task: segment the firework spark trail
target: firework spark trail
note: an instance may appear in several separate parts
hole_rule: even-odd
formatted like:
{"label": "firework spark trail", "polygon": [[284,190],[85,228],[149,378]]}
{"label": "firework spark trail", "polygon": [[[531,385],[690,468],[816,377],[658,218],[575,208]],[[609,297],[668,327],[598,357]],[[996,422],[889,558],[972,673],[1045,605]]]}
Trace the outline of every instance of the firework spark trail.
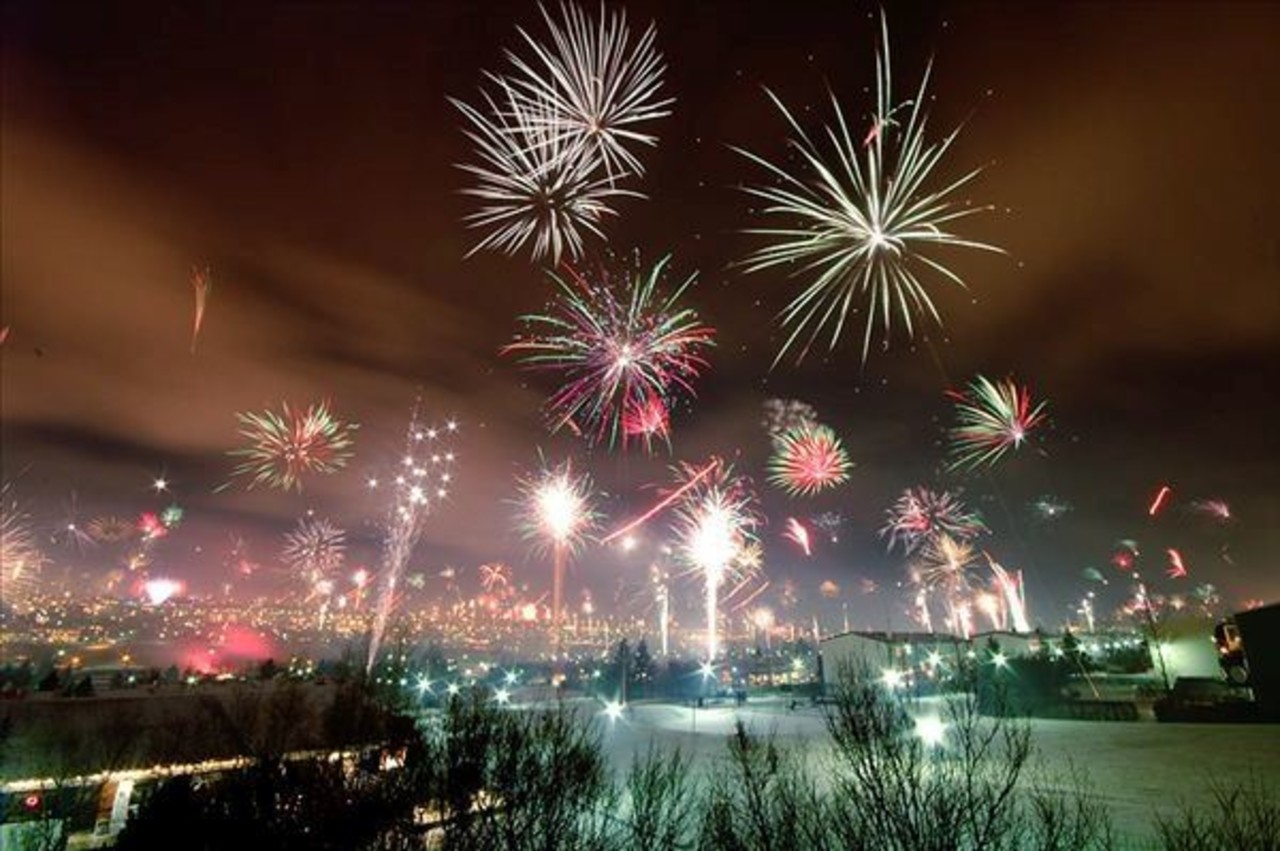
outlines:
{"label": "firework spark trail", "polygon": [[[963,288],[959,275],[922,251],[941,246],[1001,251],[993,246],[961,238],[947,230],[951,223],[990,208],[962,206],[954,195],[980,172],[975,169],[938,188],[928,188],[935,170],[958,135],[958,128],[936,142],[925,142],[927,88],[932,67],[926,69],[915,97],[902,104],[893,104],[887,21],[882,15],[881,46],[876,65],[877,96],[874,126],[860,147],[835,96],[831,100],[835,121],[822,129],[831,157],[827,157],[774,92],[766,91],[792,131],[789,146],[802,164],[794,171],[739,147],[733,149],[768,172],[775,184],[745,187],[747,193],[765,202],[764,214],[785,219],[779,226],[747,231],[773,240],[750,255],[742,266],[751,273],[780,267],[797,276],[816,272],[816,277],[781,312],[782,325],[792,329],[774,361],[778,363],[806,332],[808,338],[798,356],[802,359],[819,336],[831,325],[828,347],[834,349],[855,306],[866,311],[862,358],[865,363],[877,322],[887,343],[897,314],[909,337],[915,335],[915,317],[927,318],[941,326],[941,318],[918,272],[928,270]],[[897,109],[909,106],[903,126],[889,118]]]}
{"label": "firework spark trail", "polygon": [[1180,552],[1176,549],[1170,547],[1167,551],[1170,567],[1165,571],[1169,578],[1187,578],[1188,572]]}
{"label": "firework spark trail", "polygon": [[947,464],[950,470],[972,470],[981,466],[994,464],[1009,451],[1020,448],[1033,430],[1043,423],[1045,403],[1032,404],[1027,388],[1018,386],[1011,378],[995,383],[979,374],[964,393],[948,393],[956,404],[957,425],[949,431],[951,461]]}
{"label": "firework spark trail", "polygon": [[960,540],[969,540],[987,532],[987,527],[978,513],[968,510],[958,496],[947,491],[935,491],[922,487],[906,489],[892,507],[886,511],[886,524],[880,529],[880,536],[888,538],[888,547],[891,551],[896,545],[901,544],[905,553],[909,555],[937,534],[945,534]]}
{"label": "firework spark trail", "polygon": [[452,481],[454,452],[442,443],[457,431],[457,425],[451,421],[442,429],[424,426],[421,421],[420,403],[415,403],[406,435],[404,451],[391,482],[391,503],[385,523],[382,558],[366,670],[371,671],[376,660],[389,618],[399,598],[398,586],[405,567],[422,532],[424,524],[438,502],[447,498]]}
{"label": "firework spark trail", "polygon": [[806,527],[793,517],[786,521],[783,537],[795,543],[799,546],[806,557],[812,557],[810,536]]}
{"label": "firework spark trail", "polygon": [[[358,426],[338,419],[330,413],[327,403],[313,404],[303,413],[285,403],[281,414],[270,410],[263,413],[236,413],[240,425],[239,434],[249,443],[245,447],[229,451],[228,455],[245,459],[233,470],[233,476],[248,478],[248,489],[263,485],[284,490],[302,490],[302,476],[309,474],[330,474],[342,469],[351,457],[352,433]],[[217,490],[228,488],[228,483]]]}
{"label": "firework spark trail", "polygon": [[1166,484],[1160,487],[1147,510],[1150,517],[1156,517],[1163,508],[1172,492],[1172,488]]}
{"label": "firework spark trail", "polygon": [[811,496],[825,489],[847,482],[852,465],[847,452],[834,431],[827,426],[815,424],[804,426],[786,432],[775,439],[774,452],[769,461],[769,482],[795,496]]}
{"label": "firework spark trail", "polygon": [[570,422],[592,444],[607,438],[611,446],[621,437],[623,444],[638,430],[651,448],[651,430],[643,422],[658,408],[657,423],[664,436],[667,413],[675,402],[694,396],[693,382],[708,365],[704,352],[713,345],[714,330],[700,321],[696,312],[677,303],[696,278],[695,272],[666,297],[660,289],[670,258],[668,254],[646,271],[637,259],[635,268],[625,270],[618,281],[602,270],[593,280],[570,269],[567,278],[550,273],[559,293],[547,313],[522,316],[532,333],[505,347],[502,352],[517,354],[525,366],[558,374],[565,380],[545,405],[554,431]]}
{"label": "firework spark trail", "polygon": [[197,341],[202,327],[209,292],[211,288],[211,273],[208,267],[203,268],[193,267],[191,275],[191,282],[194,292],[195,301],[190,350],[192,355],[196,353]]}
{"label": "firework spark trail", "polygon": [[547,106],[536,113],[535,130],[548,135],[571,154],[603,170],[610,181],[644,173],[643,164],[627,147],[629,143],[653,147],[658,138],[636,128],[671,114],[668,108],[675,99],[659,97],[665,65],[655,47],[656,28],[651,24],[633,44],[624,11],[606,17],[602,7],[598,24],[574,4],[561,4],[563,22],[557,23],[544,7],[543,17],[551,36],[550,46],[542,44],[523,29],[517,29],[534,55],[531,62],[508,50],[515,73],[507,79],[517,101]]}
{"label": "firework spark trail", "polygon": [[995,561],[988,553],[984,553],[1002,596],[1004,608],[1012,622],[1014,631],[1020,633],[1029,633],[1031,630],[1025,602],[1025,588],[1020,571],[1012,574]]}
{"label": "firework spark trail", "polygon": [[1219,499],[1206,499],[1193,501],[1191,509],[1221,523],[1228,523],[1234,518],[1230,506],[1226,501]]}
{"label": "firework spark trail", "polygon": [[713,457],[702,468],[689,471],[686,479],[647,511],[600,539],[600,544],[604,545],[635,530],[667,508],[679,501],[709,475],[722,465],[721,459]]}

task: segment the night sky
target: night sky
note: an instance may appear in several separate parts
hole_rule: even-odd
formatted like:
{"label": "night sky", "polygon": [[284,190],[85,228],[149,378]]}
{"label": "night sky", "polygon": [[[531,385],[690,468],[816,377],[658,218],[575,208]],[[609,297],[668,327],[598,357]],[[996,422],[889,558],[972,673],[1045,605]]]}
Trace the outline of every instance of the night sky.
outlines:
{"label": "night sky", "polygon": [[[351,529],[357,560],[374,561],[383,503],[362,482],[396,454],[416,393],[439,419],[458,418],[459,482],[453,499],[429,525],[410,572],[456,566],[471,586],[478,563],[508,561],[520,580],[543,586],[549,571],[512,530],[514,479],[545,455],[582,457],[618,520],[643,507],[671,461],[728,452],[755,479],[765,500],[769,575],[796,580],[802,599],[818,600],[817,583],[832,578],[860,623],[877,626],[901,605],[892,587],[905,573],[877,536],[886,506],[907,485],[961,486],[995,530],[985,543],[1004,565],[1025,569],[1033,619],[1054,626],[1086,589],[1082,568],[1104,569],[1116,539],[1137,539],[1148,577],[1163,572],[1165,547],[1181,547],[1192,577],[1155,586],[1184,594],[1200,582],[1216,583],[1228,605],[1280,595],[1274,554],[1280,546],[1280,225],[1275,198],[1280,185],[1280,6],[1270,4],[888,3],[897,92],[904,98],[933,56],[934,133],[966,123],[942,174],[987,167],[966,195],[997,210],[959,226],[963,235],[1001,245],[1009,254],[948,253],[970,292],[931,279],[946,329],[929,333],[936,354],[901,337],[861,365],[858,332],[832,354],[769,368],[781,339],[772,320],[798,286],[778,272],[747,275],[732,266],[759,243],[740,232],[758,222],[739,186],[762,176],[728,144],[782,157],[787,129],[761,89],[769,85],[813,127],[825,119],[828,86],[861,127],[871,107],[878,6],[870,3],[628,3],[633,26],[656,21],[675,113],[653,125],[660,144],[642,154],[648,172],[595,249],[673,256],[675,274],[701,273],[688,299],[719,334],[694,405],[673,415],[673,456],[587,449],[545,429],[538,408],[552,385],[498,353],[551,290],[528,256],[464,255],[479,236],[465,227],[468,145],[447,96],[474,100],[485,69],[499,70],[520,26],[543,31],[536,3],[241,4],[29,3],[5,5],[2,174],[3,471],[47,532],[70,516],[131,515],[167,505],[147,488],[163,472],[190,519],[157,553],[155,572],[184,578],[197,593],[221,589],[231,534],[246,536],[263,573],[237,583],[242,594],[275,593],[287,580],[273,567],[281,534],[308,508]],[[238,412],[322,400],[361,425],[349,470],[307,482],[304,493],[213,491],[230,476]],[[942,392],[976,374],[1015,376],[1049,401],[1052,428],[988,476],[945,476],[940,465],[950,406]],[[769,397],[802,398],[842,434],[857,465],[849,485],[813,500],[789,500],[763,484],[762,404]],[[645,557],[588,549],[571,577],[608,601],[620,582],[642,579]],[[840,541],[805,559],[779,537],[784,518],[830,510],[848,516]],[[215,281],[197,355],[188,353],[192,263],[211,265]],[[55,576],[106,575],[108,557],[51,547]],[[1194,498],[1227,500],[1236,519],[1220,527],[1185,510]],[[1035,520],[1027,504],[1044,493],[1069,501],[1074,511],[1052,524]],[[1146,517],[1148,499],[1166,481],[1175,500],[1159,519]],[[859,593],[864,576],[883,586],[878,598]]]}

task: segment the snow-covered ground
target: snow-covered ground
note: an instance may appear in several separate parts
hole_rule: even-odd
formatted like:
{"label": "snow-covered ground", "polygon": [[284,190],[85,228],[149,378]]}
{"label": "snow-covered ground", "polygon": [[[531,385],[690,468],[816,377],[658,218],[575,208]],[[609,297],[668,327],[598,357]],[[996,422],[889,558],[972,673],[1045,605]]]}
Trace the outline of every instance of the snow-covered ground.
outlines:
{"label": "snow-covered ground", "polygon": [[[1089,789],[1109,803],[1119,836],[1131,842],[1150,835],[1156,812],[1174,812],[1181,804],[1202,805],[1212,801],[1211,782],[1228,785],[1249,782],[1253,774],[1268,782],[1273,791],[1280,794],[1280,725],[1161,724],[1153,722],[1104,722],[1038,720],[1030,721],[1042,776],[1059,776],[1070,763],[1086,772]],[[625,767],[636,754],[643,754],[651,744],[663,749],[678,747],[704,768],[725,755],[725,739],[739,719],[758,734],[772,733],[779,742],[820,754],[828,745],[823,709],[807,706],[791,710],[786,702],[763,702],[744,706],[720,705],[702,709],[664,704],[646,704],[630,706],[622,719],[603,723],[605,746],[616,767]]]}

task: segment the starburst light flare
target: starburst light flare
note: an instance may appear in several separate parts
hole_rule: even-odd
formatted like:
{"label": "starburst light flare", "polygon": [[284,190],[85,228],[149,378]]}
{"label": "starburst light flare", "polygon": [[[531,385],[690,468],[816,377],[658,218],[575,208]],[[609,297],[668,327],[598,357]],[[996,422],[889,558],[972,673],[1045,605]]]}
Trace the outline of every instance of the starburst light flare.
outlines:
{"label": "starburst light flare", "polygon": [[766,92],[793,132],[788,146],[800,160],[794,170],[741,148],[734,149],[767,171],[772,183],[745,187],[746,192],[765,203],[762,213],[779,221],[778,225],[747,230],[768,240],[742,263],[748,273],[783,268],[792,276],[812,278],[780,314],[782,326],[791,330],[776,357],[775,364],[802,340],[798,361],[821,335],[829,334],[828,348],[834,350],[852,313],[865,311],[862,358],[865,363],[877,325],[886,345],[896,322],[913,338],[919,317],[943,324],[921,273],[930,271],[962,288],[966,286],[958,274],[932,255],[935,248],[968,248],[999,252],[1000,248],[961,237],[949,230],[954,222],[990,208],[967,206],[955,194],[981,171],[976,168],[949,182],[934,183],[937,168],[958,135],[959,127],[936,141],[926,141],[929,65],[913,99],[895,104],[892,93],[887,19],[881,18],[881,48],[876,61],[877,103],[865,138],[852,129],[839,102],[831,95],[834,120],[815,141],[773,91]]}
{"label": "starburst light flare", "polygon": [[1046,420],[1044,401],[1033,404],[1028,390],[1009,378],[995,383],[979,374],[964,393],[950,393],[956,404],[956,426],[949,431],[951,460],[948,465],[951,470],[970,470],[994,464],[1009,451],[1018,449],[1026,442],[1030,433]]}
{"label": "starburst light flare", "polygon": [[616,277],[604,271],[589,277],[569,268],[567,276],[549,274],[559,291],[546,313],[521,317],[529,324],[530,332],[504,348],[504,353],[516,354],[527,367],[556,374],[564,381],[545,404],[552,431],[568,426],[591,443],[607,440],[610,445],[639,436],[650,449],[654,435],[666,439],[668,414],[673,405],[694,396],[694,381],[707,366],[706,353],[713,344],[714,330],[701,322],[695,310],[678,304],[681,297],[696,278],[696,272],[666,295],[661,286],[670,258],[668,254],[647,270],[639,262]]}

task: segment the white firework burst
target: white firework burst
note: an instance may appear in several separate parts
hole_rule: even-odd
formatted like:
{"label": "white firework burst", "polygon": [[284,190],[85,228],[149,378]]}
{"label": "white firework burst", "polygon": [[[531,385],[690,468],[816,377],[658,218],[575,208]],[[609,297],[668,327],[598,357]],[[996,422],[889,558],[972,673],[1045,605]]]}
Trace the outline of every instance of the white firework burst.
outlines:
{"label": "white firework burst", "polygon": [[819,336],[829,332],[828,349],[835,349],[851,313],[866,310],[862,357],[865,362],[877,323],[887,345],[897,315],[910,338],[914,336],[916,319],[925,316],[941,326],[941,319],[920,274],[929,270],[964,288],[964,282],[955,272],[923,251],[941,246],[1001,251],[997,247],[959,237],[948,230],[953,222],[989,208],[963,205],[954,196],[980,172],[978,168],[931,189],[935,171],[958,135],[959,127],[933,143],[926,141],[927,116],[924,110],[931,67],[926,69],[914,98],[896,105],[892,99],[887,23],[882,17],[882,44],[877,59],[877,105],[865,136],[853,132],[838,101],[831,96],[834,119],[815,141],[774,93],[767,93],[793,132],[788,146],[799,156],[799,165],[793,171],[741,148],[734,149],[769,172],[772,185],[743,187],[747,193],[765,202],[763,214],[784,220],[779,226],[748,230],[769,240],[742,263],[748,273],[782,267],[795,276],[812,278],[780,313],[781,324],[791,330],[774,361],[780,361],[802,337],[801,360]]}
{"label": "white firework burst", "polygon": [[547,103],[516,96],[509,83],[498,78],[499,96],[481,92],[488,110],[479,110],[460,100],[451,100],[469,122],[470,128],[464,132],[474,144],[478,162],[458,166],[476,177],[476,185],[462,191],[483,201],[481,208],[465,218],[472,228],[488,228],[488,233],[466,255],[491,248],[512,255],[530,244],[533,260],[548,258],[556,264],[565,253],[576,260],[582,253],[586,233],[605,238],[600,226],[605,216],[615,215],[614,199],[639,194],[616,187],[610,178],[596,173],[594,162],[579,155],[571,141],[550,128],[551,107]]}
{"label": "white firework burst", "polygon": [[602,7],[598,22],[574,4],[561,4],[562,22],[555,21],[545,7],[540,8],[550,34],[550,44],[542,44],[523,29],[518,29],[534,57],[528,60],[509,50],[507,54],[516,71],[507,79],[518,100],[538,107],[530,114],[539,132],[545,132],[577,155],[599,164],[610,179],[644,174],[643,164],[627,145],[655,146],[658,137],[639,128],[669,114],[674,99],[658,97],[666,64],[655,46],[657,30],[652,23],[633,43],[624,11],[606,15]]}

